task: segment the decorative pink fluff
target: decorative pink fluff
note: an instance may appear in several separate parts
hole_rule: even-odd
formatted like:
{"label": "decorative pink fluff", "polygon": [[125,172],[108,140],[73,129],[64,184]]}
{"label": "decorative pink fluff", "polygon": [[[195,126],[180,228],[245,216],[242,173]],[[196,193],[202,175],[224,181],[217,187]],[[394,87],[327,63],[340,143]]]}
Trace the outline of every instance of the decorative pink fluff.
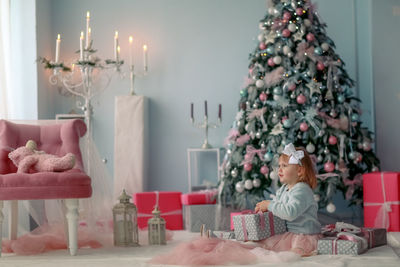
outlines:
{"label": "decorative pink fluff", "polygon": [[[64,230],[64,225],[59,224],[54,226],[44,225],[27,234],[20,237],[15,240],[3,240],[2,245],[3,252],[8,253],[15,253],[19,255],[32,255],[41,253],[52,250],[67,249],[66,240]],[[103,244],[96,240],[96,235],[100,234],[92,231],[89,231],[88,227],[80,227],[78,229],[78,247],[85,247],[98,248],[103,246]]]}
{"label": "decorative pink fluff", "polygon": [[[14,240],[2,240],[2,253],[14,253],[18,255],[34,255],[53,250],[67,249],[67,243],[65,235],[65,229],[63,224],[58,224],[54,225],[44,225],[37,228],[31,232],[21,236]],[[79,224],[78,231],[78,247],[80,248],[85,247],[96,248],[113,246],[113,230],[112,223],[97,223],[96,226],[88,227],[86,223],[83,222]],[[148,245],[148,234],[147,230],[138,230],[140,245]],[[173,232],[168,230],[166,232],[166,240],[169,241],[173,239]]]}
{"label": "decorative pink fluff", "polygon": [[250,136],[247,134],[241,136],[236,139],[236,143],[238,146],[242,146],[247,142],[250,140]]}
{"label": "decorative pink fluff", "polygon": [[236,264],[252,264],[257,262],[257,258],[249,251],[255,248],[255,246],[245,245],[238,242],[228,240],[224,240],[216,238],[198,238],[188,242],[182,243],[173,249],[170,253],[154,257],[154,258],[149,261],[154,264],[181,265],[213,265]]}
{"label": "decorative pink fluff", "polygon": [[266,239],[256,242],[265,249],[270,250],[277,252],[286,251],[291,251],[296,253],[302,256],[308,256],[315,255],[317,248],[318,239],[322,238],[320,234],[309,235],[305,234],[298,234],[287,232],[286,233],[275,235]]}
{"label": "decorative pink fluff", "polygon": [[42,152],[35,151],[27,147],[22,146],[9,153],[9,157],[12,161],[18,168],[18,173],[40,172],[54,172],[65,171],[73,168],[75,164],[75,154],[69,153],[62,157],[60,157]]}
{"label": "decorative pink fluff", "polygon": [[272,72],[266,73],[264,80],[267,87],[269,87],[275,85],[281,81],[283,79],[284,69],[283,67],[279,67]]}
{"label": "decorative pink fluff", "polygon": [[200,237],[189,242],[181,243],[170,252],[166,254],[160,255],[153,258],[149,262],[153,264],[180,265],[188,265],[192,266],[205,265],[225,265],[238,264],[243,265],[259,263],[277,263],[295,261],[300,259],[300,255],[291,251],[276,252],[258,247],[258,243],[246,244],[240,242],[215,238],[208,238]]}

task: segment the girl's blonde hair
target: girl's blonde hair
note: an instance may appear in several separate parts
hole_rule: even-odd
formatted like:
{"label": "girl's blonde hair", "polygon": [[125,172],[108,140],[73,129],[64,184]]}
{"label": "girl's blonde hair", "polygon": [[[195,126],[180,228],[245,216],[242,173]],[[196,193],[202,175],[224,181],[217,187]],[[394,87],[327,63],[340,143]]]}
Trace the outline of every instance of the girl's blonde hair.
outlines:
{"label": "girl's blonde hair", "polygon": [[[308,153],[304,148],[300,147],[296,147],[295,150],[300,150],[304,152],[304,156],[301,160],[301,166],[303,169],[298,182],[302,182],[307,183],[313,190],[317,185],[317,181],[313,165],[313,163]],[[289,160],[289,156],[281,153],[280,157],[282,157],[285,161],[287,160],[288,161]]]}

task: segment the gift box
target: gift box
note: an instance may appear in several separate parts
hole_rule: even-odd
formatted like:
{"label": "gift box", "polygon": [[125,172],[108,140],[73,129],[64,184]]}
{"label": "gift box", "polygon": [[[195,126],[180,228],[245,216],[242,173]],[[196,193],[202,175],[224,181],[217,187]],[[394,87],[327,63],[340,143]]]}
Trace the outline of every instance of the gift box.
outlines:
{"label": "gift box", "polygon": [[184,205],[184,219],[185,229],[191,232],[200,232],[201,225],[205,224],[205,229],[215,229],[215,219],[216,205],[212,204],[208,204],[206,205]]}
{"label": "gift box", "polygon": [[161,213],[161,217],[165,219],[166,223],[166,228],[170,230],[182,230],[183,228],[182,206],[181,201],[181,192],[159,192],[147,192],[135,193],[133,197],[133,201],[137,207],[138,217],[138,227],[142,229],[147,227],[147,221],[153,217],[152,211],[157,204]]}
{"label": "gift box", "polygon": [[349,235],[340,235],[340,234],[336,237],[325,237],[319,240],[318,241],[317,248],[318,254],[344,255],[358,255],[363,253],[367,250],[368,246],[367,241],[365,238],[353,235],[347,236]]}
{"label": "gift box", "polygon": [[235,235],[234,231],[213,231],[213,235],[218,238],[223,239],[235,239]]}
{"label": "gift box", "polygon": [[376,172],[372,173],[363,174],[363,189],[364,211],[364,226],[368,228],[384,228],[388,231],[400,231],[400,173],[394,172]]}
{"label": "gift box", "polygon": [[387,243],[387,233],[386,229],[382,228],[367,228],[363,227],[365,228],[361,228],[361,233],[357,235],[359,235],[365,238],[368,242],[368,248],[371,248],[386,245]]}
{"label": "gift box", "polygon": [[244,214],[233,216],[234,229],[236,240],[243,241],[251,240],[255,241],[264,239],[268,237],[286,232],[286,225],[285,221],[275,216],[270,212],[263,213]]}
{"label": "gift box", "polygon": [[215,188],[214,190],[205,190],[184,194],[182,194],[181,199],[182,204],[185,205],[190,205],[211,204],[216,204],[216,199],[218,192]]}

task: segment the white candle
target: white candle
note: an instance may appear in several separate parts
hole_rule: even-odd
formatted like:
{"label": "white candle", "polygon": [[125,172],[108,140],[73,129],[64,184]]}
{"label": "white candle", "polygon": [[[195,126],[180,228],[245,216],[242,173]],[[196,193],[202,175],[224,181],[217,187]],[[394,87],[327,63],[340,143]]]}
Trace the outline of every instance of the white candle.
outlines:
{"label": "white candle", "polygon": [[88,44],[87,45],[88,49],[89,48],[91,40],[91,28],[89,27],[87,39]]}
{"label": "white candle", "polygon": [[55,62],[58,63],[59,59],[60,44],[61,40],[60,38],[60,34],[58,34],[56,42],[56,51],[55,58]]}
{"label": "white candle", "polygon": [[114,57],[115,61],[117,61],[117,57],[118,41],[118,31],[115,31],[114,42]]}
{"label": "white candle", "polygon": [[119,55],[120,57],[120,47],[118,44],[117,49],[117,56],[116,61],[119,62],[119,57],[120,59]]}
{"label": "white candle", "polygon": [[89,31],[90,17],[90,13],[91,12],[87,11],[86,22],[86,44],[85,48],[87,49],[89,45]]}
{"label": "white candle", "polygon": [[83,59],[83,53],[84,47],[83,49],[84,43],[83,45],[84,39],[84,34],[82,30],[80,37],[80,61],[84,60]]}
{"label": "white candle", "polygon": [[129,52],[130,62],[130,66],[133,66],[133,50],[132,52],[133,46],[133,37],[131,36],[129,36]]}
{"label": "white candle", "polygon": [[144,63],[144,71],[147,71],[148,67],[148,58],[147,49],[148,51],[147,45],[143,45],[143,49]]}

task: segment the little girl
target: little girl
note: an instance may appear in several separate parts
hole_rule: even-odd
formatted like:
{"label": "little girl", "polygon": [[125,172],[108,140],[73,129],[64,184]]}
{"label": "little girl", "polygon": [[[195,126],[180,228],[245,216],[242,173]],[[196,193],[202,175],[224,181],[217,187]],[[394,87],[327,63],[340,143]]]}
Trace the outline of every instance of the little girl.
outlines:
{"label": "little girl", "polygon": [[283,185],[277,192],[275,200],[265,200],[256,204],[255,211],[270,211],[276,216],[287,221],[288,232],[268,238],[258,242],[266,249],[276,251],[292,251],[303,256],[311,256],[316,250],[317,246],[317,242],[320,237],[321,226],[317,218],[318,205],[314,199],[314,195],[312,189],[316,187],[317,182],[312,162],[307,152],[301,148],[296,148],[291,144],[287,144],[279,159],[279,173],[280,180]]}
{"label": "little girl", "polygon": [[318,204],[314,201],[312,188],[316,187],[316,179],[311,160],[306,151],[294,148],[293,144],[288,144],[279,159],[279,176],[283,185],[277,192],[276,200],[270,201],[266,200],[256,204],[255,212],[271,210],[274,215],[287,221],[288,232],[280,235],[276,235],[261,241],[244,243],[214,238],[201,238],[180,244],[167,254],[154,257],[149,263],[177,265],[212,265],[235,264],[251,264],[261,262],[273,263],[298,260],[301,256],[311,256],[317,248],[317,242],[320,237],[320,225],[317,219]]}

